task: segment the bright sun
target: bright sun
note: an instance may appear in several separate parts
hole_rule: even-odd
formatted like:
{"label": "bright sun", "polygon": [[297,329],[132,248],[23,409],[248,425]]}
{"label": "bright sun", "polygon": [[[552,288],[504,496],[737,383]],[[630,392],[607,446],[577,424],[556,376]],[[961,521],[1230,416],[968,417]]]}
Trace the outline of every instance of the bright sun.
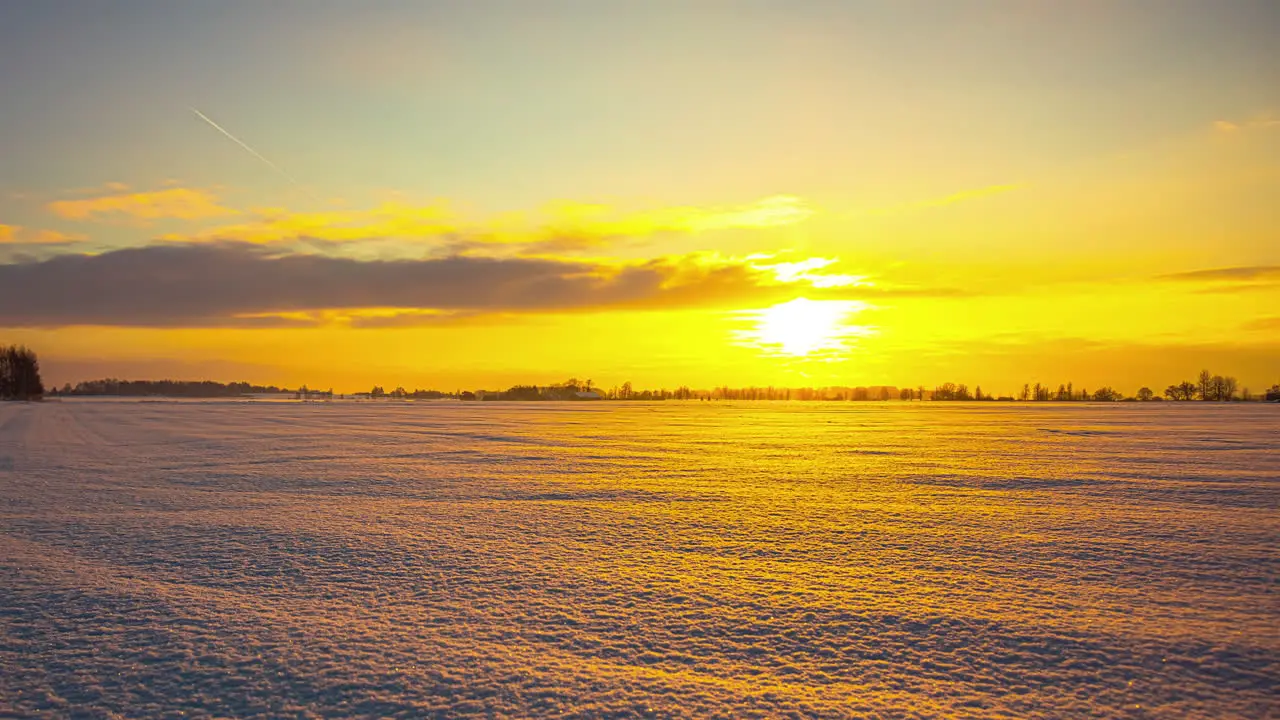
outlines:
{"label": "bright sun", "polygon": [[805,357],[841,350],[846,347],[845,341],[852,336],[864,334],[866,329],[845,323],[849,317],[865,308],[865,304],[853,301],[814,301],[803,298],[794,300],[751,313],[756,319],[754,328],[742,334],[755,345],[785,355]]}

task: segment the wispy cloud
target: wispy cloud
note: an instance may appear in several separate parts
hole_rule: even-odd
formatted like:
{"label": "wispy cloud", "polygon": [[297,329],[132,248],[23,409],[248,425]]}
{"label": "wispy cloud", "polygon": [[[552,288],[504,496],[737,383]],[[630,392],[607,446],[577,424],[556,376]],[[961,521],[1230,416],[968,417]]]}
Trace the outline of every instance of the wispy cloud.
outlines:
{"label": "wispy cloud", "polygon": [[1199,270],[1161,275],[1156,279],[1171,281],[1200,282],[1229,281],[1233,282],[1280,278],[1280,266],[1242,266]]}
{"label": "wispy cloud", "polygon": [[860,214],[880,215],[897,213],[915,210],[941,207],[992,196],[1010,192],[1023,187],[1020,183],[994,185],[962,191],[939,197],[899,203],[887,206],[862,210]]}
{"label": "wispy cloud", "polygon": [[1193,292],[1211,294],[1239,293],[1280,289],[1280,266],[1241,266],[1190,271],[1157,276],[1157,280],[1193,285]]}
{"label": "wispy cloud", "polygon": [[620,241],[730,229],[771,228],[803,222],[815,213],[803,200],[792,196],[776,196],[737,206],[680,206],[627,212],[608,205],[566,201],[553,202],[534,212],[510,212],[479,219],[463,217],[446,202],[418,205],[391,201],[366,210],[341,210],[305,213],[279,208],[256,209],[248,222],[211,228],[194,233],[173,233],[162,238],[171,241],[239,241],[257,243],[277,243],[304,239],[337,242],[363,241],[370,238],[445,239],[460,245],[483,246],[508,245],[528,254],[571,252]]}
{"label": "wispy cloud", "polygon": [[120,193],[80,199],[54,201],[47,204],[48,210],[64,218],[82,221],[103,218],[126,218],[138,220],[176,219],[195,220],[238,214],[235,210],[220,205],[216,197],[203,190],[177,187],[153,192]]}
{"label": "wispy cloud", "polygon": [[86,236],[70,234],[48,229],[29,229],[14,225],[0,225],[0,263],[7,263],[36,261],[67,250],[88,239]]}
{"label": "wispy cloud", "polygon": [[0,224],[0,244],[51,245],[64,245],[83,241],[87,237],[77,234],[70,234],[48,229],[28,229],[21,226]]}
{"label": "wispy cloud", "polygon": [[1280,331],[1280,316],[1273,316],[1271,317],[1259,318],[1245,323],[1241,326],[1243,330],[1250,331],[1267,332]]}
{"label": "wispy cloud", "polygon": [[458,232],[461,222],[447,203],[419,206],[395,202],[388,202],[367,210],[345,211],[297,212],[282,208],[260,208],[250,211],[247,222],[215,227],[193,233],[175,233],[164,236],[164,240],[182,242],[233,241],[266,244],[305,239],[334,242],[360,241],[372,238],[420,238],[445,236]]}
{"label": "wispy cloud", "polygon": [[1280,128],[1280,118],[1267,114],[1245,120],[1217,120],[1213,122],[1213,128],[1220,133],[1238,133],[1251,130],[1260,130]]}

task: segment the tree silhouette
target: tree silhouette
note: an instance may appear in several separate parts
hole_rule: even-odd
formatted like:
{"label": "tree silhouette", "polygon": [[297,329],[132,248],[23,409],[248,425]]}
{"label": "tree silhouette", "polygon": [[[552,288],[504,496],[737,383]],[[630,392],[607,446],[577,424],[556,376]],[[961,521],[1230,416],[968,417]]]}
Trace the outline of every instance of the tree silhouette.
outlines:
{"label": "tree silhouette", "polygon": [[1093,400],[1104,402],[1113,402],[1122,399],[1123,395],[1119,392],[1109,387],[1104,387],[1097,390],[1093,393]]}
{"label": "tree silhouette", "polygon": [[1144,402],[1153,400],[1154,396],[1154,393],[1151,388],[1144,386],[1138,390],[1136,397],[1140,401]]}
{"label": "tree silhouette", "polygon": [[32,400],[40,398],[45,392],[39,372],[39,364],[35,352],[23,346],[0,346],[0,399]]}
{"label": "tree silhouette", "polygon": [[1208,399],[1219,401],[1230,401],[1234,400],[1238,385],[1235,377],[1225,377],[1218,375],[1214,375],[1211,379],[1208,386]]}

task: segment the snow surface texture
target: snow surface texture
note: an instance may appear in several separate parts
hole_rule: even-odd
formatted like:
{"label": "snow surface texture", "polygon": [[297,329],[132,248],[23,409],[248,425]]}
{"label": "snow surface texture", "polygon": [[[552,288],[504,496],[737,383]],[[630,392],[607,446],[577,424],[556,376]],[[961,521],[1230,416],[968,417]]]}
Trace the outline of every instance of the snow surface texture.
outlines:
{"label": "snow surface texture", "polygon": [[330,403],[68,401],[0,405],[0,716],[169,717],[1009,717],[1279,718],[1280,414],[1275,406],[1236,405],[596,404]]}

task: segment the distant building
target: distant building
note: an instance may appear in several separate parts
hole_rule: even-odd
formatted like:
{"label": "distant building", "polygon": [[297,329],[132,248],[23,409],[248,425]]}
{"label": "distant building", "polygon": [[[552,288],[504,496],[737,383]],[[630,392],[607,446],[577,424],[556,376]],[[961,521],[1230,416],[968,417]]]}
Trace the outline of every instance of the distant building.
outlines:
{"label": "distant building", "polygon": [[578,400],[602,400],[603,396],[599,393],[593,390],[589,390],[587,391],[577,391],[573,393],[574,398]]}

